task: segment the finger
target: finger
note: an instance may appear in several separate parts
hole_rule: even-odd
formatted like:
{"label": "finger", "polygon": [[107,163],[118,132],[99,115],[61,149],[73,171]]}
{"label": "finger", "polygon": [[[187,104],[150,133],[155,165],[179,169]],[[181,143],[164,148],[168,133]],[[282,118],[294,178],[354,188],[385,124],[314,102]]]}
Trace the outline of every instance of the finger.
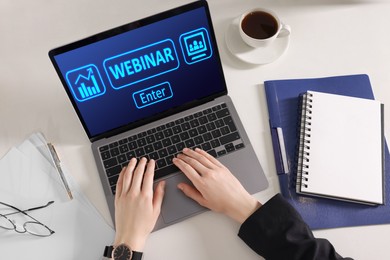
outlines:
{"label": "finger", "polygon": [[165,181],[160,181],[157,185],[154,193],[153,200],[153,207],[155,211],[156,216],[158,216],[160,214],[161,210],[161,208],[165,192]]}
{"label": "finger", "polygon": [[219,166],[220,167],[224,167],[224,166],[221,162],[211,155],[205,151],[201,149],[197,148],[196,147],[195,152],[200,154],[207,158],[209,161],[215,165]]}
{"label": "finger", "polygon": [[[204,167],[201,168],[205,167],[211,169],[215,168],[215,164],[214,164],[206,157],[202,154],[191,149],[185,148],[184,150],[183,148],[183,153],[188,156],[194,159]],[[200,167],[199,169],[201,169]]]}
{"label": "finger", "polygon": [[185,183],[179,183],[178,186],[179,189],[188,197],[192,199],[202,206],[204,206],[206,205],[206,201],[202,195],[198,190],[191,186]]}
{"label": "finger", "polygon": [[152,158],[147,164],[146,171],[145,171],[142,185],[142,189],[143,191],[153,193],[153,180],[155,168],[155,162]]}
{"label": "finger", "polygon": [[147,159],[143,157],[144,158],[141,158],[136,167],[133,174],[133,178],[132,182],[130,190],[131,189],[136,190],[140,190],[145,170]]}
{"label": "finger", "polygon": [[175,166],[176,166],[186,175],[188,179],[190,179],[193,184],[197,183],[197,182],[201,176],[199,174],[192,166],[188,164],[179,157],[183,157],[179,155],[178,156],[177,158],[173,158],[173,162]]}
{"label": "finger", "polygon": [[127,167],[123,167],[120,173],[117,181],[116,188],[115,199],[118,199],[122,192],[123,186],[122,188],[123,182],[123,176],[125,172],[126,168]]}
{"label": "finger", "polygon": [[178,154],[177,157],[178,158],[185,162],[187,164],[191,166],[198,174],[199,175],[204,175],[210,168],[205,166],[202,162],[198,161],[197,159],[190,156],[186,154]]}
{"label": "finger", "polygon": [[134,169],[137,163],[137,160],[134,158],[132,158],[129,163],[125,170],[124,174],[123,179],[122,191],[121,194],[125,194],[129,191],[131,184],[133,176]]}

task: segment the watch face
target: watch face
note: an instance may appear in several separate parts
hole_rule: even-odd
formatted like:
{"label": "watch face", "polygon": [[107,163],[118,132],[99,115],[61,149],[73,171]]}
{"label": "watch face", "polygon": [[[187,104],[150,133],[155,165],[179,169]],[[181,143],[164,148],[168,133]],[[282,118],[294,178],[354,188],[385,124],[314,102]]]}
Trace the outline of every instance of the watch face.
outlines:
{"label": "watch face", "polygon": [[113,252],[113,258],[116,260],[130,260],[132,256],[132,252],[130,248],[124,244],[121,244],[115,248]]}

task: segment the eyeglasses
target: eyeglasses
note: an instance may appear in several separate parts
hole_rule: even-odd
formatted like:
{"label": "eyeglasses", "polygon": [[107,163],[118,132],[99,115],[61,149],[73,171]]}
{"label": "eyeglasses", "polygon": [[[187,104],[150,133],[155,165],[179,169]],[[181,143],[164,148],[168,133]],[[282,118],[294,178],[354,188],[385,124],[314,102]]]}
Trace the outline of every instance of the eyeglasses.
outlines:
{"label": "eyeglasses", "polygon": [[[25,210],[21,210],[11,205],[1,202],[0,203],[1,204],[16,210],[16,212],[5,214],[0,214],[0,227],[7,230],[13,230],[18,233],[28,233],[36,236],[45,237],[50,236],[55,233],[55,232],[45,225],[25,212],[41,209],[51,205],[55,201],[50,201],[45,205],[36,207]],[[17,213],[21,213],[25,215],[34,220],[35,221],[26,221],[23,225],[23,230],[18,230],[16,224],[15,226],[15,221],[11,220],[7,216],[15,214],[19,214]]]}

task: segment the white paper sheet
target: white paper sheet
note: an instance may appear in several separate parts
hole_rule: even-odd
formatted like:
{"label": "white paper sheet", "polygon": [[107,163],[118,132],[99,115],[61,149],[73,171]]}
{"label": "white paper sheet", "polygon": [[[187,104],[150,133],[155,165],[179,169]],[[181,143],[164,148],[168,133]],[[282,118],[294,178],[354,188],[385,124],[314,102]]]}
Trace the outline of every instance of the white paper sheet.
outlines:
{"label": "white paper sheet", "polygon": [[[53,204],[45,208],[28,213],[56,232],[50,237],[38,237],[28,234],[22,234],[0,228],[0,249],[5,259],[102,259],[102,254],[105,246],[112,244],[114,237],[114,230],[106,223],[93,206],[81,192],[68,175],[66,176],[70,184],[74,199],[69,200],[56,170],[47,157],[42,154],[44,150],[35,148],[40,144],[45,144],[39,135],[33,135],[16,148],[12,148],[0,161],[0,201],[4,202],[23,209],[44,205],[49,201],[54,200]],[[16,214],[8,216],[17,224],[18,229],[22,231],[22,224],[30,219],[22,214]],[[4,214],[14,211],[0,205],[0,213]]]}

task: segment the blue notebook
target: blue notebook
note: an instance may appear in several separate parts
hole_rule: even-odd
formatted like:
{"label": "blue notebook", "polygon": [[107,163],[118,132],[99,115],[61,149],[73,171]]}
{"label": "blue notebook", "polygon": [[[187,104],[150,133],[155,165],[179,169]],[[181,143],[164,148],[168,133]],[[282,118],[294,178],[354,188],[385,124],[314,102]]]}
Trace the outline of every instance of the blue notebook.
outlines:
{"label": "blue notebook", "polygon": [[[281,192],[285,199],[296,208],[308,225],[313,229],[320,229],[353,226],[381,224],[390,223],[390,206],[386,204],[390,198],[389,189],[385,189],[385,204],[373,207],[371,206],[352,203],[323,198],[319,198],[301,195],[296,194],[295,186],[295,170],[296,147],[298,139],[298,117],[299,95],[309,90],[369,99],[374,99],[374,97],[368,75],[350,75],[322,78],[279,80],[265,81],[265,88],[274,153],[277,173],[279,178]],[[385,164],[385,187],[390,187],[390,159],[388,147],[386,143],[384,156]]]}

